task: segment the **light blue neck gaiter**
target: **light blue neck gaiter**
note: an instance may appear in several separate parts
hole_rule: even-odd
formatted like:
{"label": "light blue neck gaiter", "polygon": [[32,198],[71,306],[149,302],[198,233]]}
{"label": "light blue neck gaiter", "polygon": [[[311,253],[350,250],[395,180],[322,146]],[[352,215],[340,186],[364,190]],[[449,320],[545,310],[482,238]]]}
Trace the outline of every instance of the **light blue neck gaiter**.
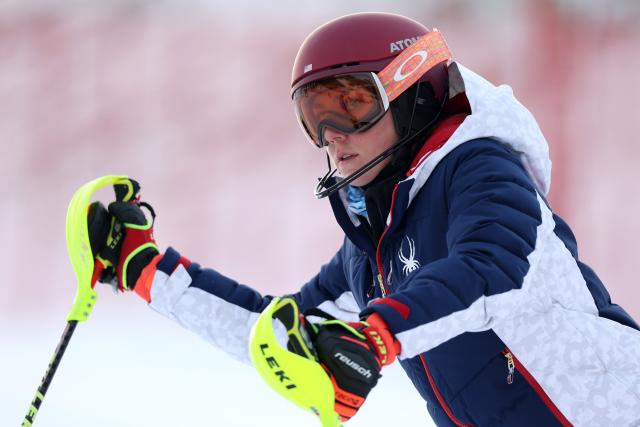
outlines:
{"label": "light blue neck gaiter", "polygon": [[368,219],[368,214],[366,208],[365,197],[364,192],[361,188],[349,185],[347,191],[347,197],[348,207],[350,211],[356,214],[364,217]]}

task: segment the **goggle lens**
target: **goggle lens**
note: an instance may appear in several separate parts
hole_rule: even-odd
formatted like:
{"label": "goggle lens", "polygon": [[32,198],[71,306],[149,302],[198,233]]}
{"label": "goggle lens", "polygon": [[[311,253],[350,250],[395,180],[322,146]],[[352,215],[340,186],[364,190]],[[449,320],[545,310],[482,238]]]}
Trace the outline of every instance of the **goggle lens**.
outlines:
{"label": "goggle lens", "polygon": [[313,82],[298,89],[294,92],[293,99],[297,116],[304,130],[311,142],[320,147],[327,145],[323,135],[325,127],[330,127],[342,132],[351,133],[362,131],[367,129],[377,122],[388,111],[389,104],[386,94],[379,79],[375,73],[353,73],[336,76]]}

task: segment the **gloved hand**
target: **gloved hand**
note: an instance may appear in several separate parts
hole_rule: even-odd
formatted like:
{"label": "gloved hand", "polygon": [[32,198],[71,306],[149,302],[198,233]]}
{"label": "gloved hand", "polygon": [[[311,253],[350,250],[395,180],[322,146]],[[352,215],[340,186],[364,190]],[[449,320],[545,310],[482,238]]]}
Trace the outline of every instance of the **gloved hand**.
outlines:
{"label": "gloved hand", "polygon": [[335,395],[335,410],[343,422],[351,418],[363,404],[368,394],[378,381],[382,367],[393,362],[400,350],[400,346],[391,333],[381,316],[376,313],[370,316],[364,321],[348,323],[336,319],[318,309],[312,309],[304,312],[304,318],[311,316],[316,316],[328,319],[318,323],[312,323],[305,319],[304,326],[310,337],[316,353],[321,364],[330,377],[333,384]]}
{"label": "gloved hand", "polygon": [[[159,252],[153,236],[153,221],[155,214],[150,205],[140,201],[139,192],[140,186],[135,180],[129,179],[127,183],[114,185],[116,201],[109,204],[108,210],[99,202],[94,202],[89,206],[88,215],[89,238],[95,263],[92,285],[97,281],[108,284],[121,291],[134,289],[142,271],[153,259]],[[151,214],[152,220],[147,219],[141,207],[147,208]]]}

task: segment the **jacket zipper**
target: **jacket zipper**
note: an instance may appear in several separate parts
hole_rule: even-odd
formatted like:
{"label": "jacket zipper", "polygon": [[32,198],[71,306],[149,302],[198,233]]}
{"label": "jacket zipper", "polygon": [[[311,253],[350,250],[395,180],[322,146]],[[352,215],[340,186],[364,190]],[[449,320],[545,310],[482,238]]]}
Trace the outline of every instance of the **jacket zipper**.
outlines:
{"label": "jacket zipper", "polygon": [[573,426],[571,424],[557,407],[535,379],[513,354],[507,346],[502,352],[507,361],[507,384],[512,384],[514,379],[514,374],[516,370],[528,383],[559,422],[564,426]]}
{"label": "jacket zipper", "polygon": [[440,405],[445,412],[448,417],[456,426],[461,427],[472,427],[472,425],[463,423],[456,417],[448,406],[444,399],[437,388],[428,368],[425,360],[423,354],[420,354],[419,357],[421,361],[431,387]]}
{"label": "jacket zipper", "polygon": [[504,355],[507,359],[507,367],[508,371],[507,378],[507,384],[510,384],[509,385],[513,383],[515,368],[514,360],[513,356],[511,352],[507,351]]}
{"label": "jacket zipper", "polygon": [[389,211],[389,222],[386,226],[382,234],[379,239],[376,250],[376,255],[377,277],[378,283],[380,287],[382,298],[386,297],[389,293],[389,289],[384,281],[384,270],[382,262],[381,253],[381,249],[383,240],[387,233],[392,223],[393,216],[392,214],[395,202],[398,185],[397,183],[394,187],[392,195],[391,203]]}
{"label": "jacket zipper", "polygon": [[[381,249],[383,240],[392,224],[393,216],[392,214],[395,202],[398,187],[397,183],[393,190],[391,204],[389,212],[389,223],[385,228],[378,242],[376,250],[376,265],[378,270],[377,277],[383,299],[390,292],[384,281],[384,272],[381,255]],[[471,425],[463,423],[456,418],[444,400],[436,386],[428,368],[425,360],[422,354],[419,356],[431,387],[439,403],[451,421],[458,427],[472,427]]]}

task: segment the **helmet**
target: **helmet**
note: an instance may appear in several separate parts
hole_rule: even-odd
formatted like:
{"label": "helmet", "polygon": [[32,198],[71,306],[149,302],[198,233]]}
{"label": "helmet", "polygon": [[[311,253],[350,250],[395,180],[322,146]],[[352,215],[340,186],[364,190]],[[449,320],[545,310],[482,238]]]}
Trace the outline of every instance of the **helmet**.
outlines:
{"label": "helmet", "polygon": [[300,86],[315,80],[341,73],[361,71],[380,71],[406,47],[414,42],[421,36],[429,32],[425,26],[411,19],[396,14],[368,12],[348,15],[334,19],[317,28],[303,42],[295,58],[292,73],[292,92]]}
{"label": "helmet", "polygon": [[[303,42],[296,56],[292,71],[292,97],[295,97],[296,91],[318,81],[329,79],[338,75],[362,72],[380,72],[407,47],[414,43],[422,36],[430,32],[425,26],[409,18],[395,14],[366,12],[347,15],[330,21],[313,31]],[[404,146],[412,145],[418,141],[423,142],[427,131],[432,128],[440,114],[448,96],[448,75],[446,61],[428,70],[421,78],[390,103],[395,126],[400,138],[398,143],[384,156],[377,156],[374,164],[367,164],[360,170],[332,185],[331,181],[336,171],[330,171],[321,181],[316,190],[316,197],[324,197],[341,188]]]}

